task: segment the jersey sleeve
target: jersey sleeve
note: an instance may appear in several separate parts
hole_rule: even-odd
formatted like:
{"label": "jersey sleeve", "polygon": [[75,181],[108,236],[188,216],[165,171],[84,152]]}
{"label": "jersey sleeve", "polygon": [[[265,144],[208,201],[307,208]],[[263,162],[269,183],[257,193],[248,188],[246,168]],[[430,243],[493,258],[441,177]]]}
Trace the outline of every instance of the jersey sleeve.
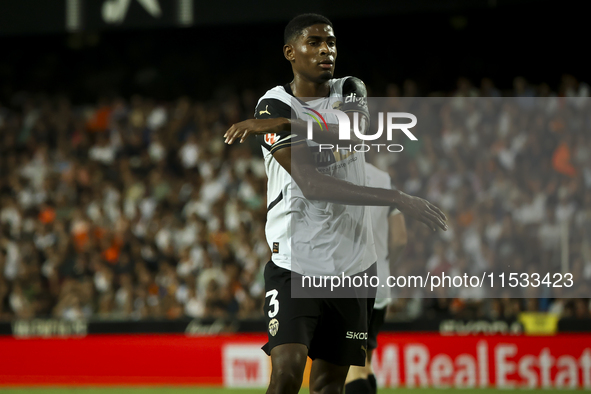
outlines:
{"label": "jersey sleeve", "polygon": [[342,112],[360,112],[369,118],[369,114],[367,102],[367,90],[364,83],[359,79],[355,77],[349,77],[344,81],[342,90],[344,99],[344,103],[342,107]]}
{"label": "jersey sleeve", "polygon": [[[272,154],[281,149],[305,142],[305,138],[301,137],[289,131],[278,133],[271,133],[263,135],[257,135],[256,137],[263,147],[269,151]],[[256,119],[269,119],[282,117],[287,118],[291,118],[291,107],[278,99],[268,99],[262,99],[257,106],[254,115]]]}

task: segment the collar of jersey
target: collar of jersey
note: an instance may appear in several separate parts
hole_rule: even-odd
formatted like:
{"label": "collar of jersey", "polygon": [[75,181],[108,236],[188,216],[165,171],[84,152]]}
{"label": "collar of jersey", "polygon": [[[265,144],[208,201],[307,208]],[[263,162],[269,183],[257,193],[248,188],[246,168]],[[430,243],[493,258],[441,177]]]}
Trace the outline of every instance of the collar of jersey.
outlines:
{"label": "collar of jersey", "polygon": [[[318,100],[323,100],[326,98],[322,98],[315,99],[309,102],[306,102],[302,100],[294,95],[291,88],[290,83],[288,83],[283,86],[286,92],[297,100],[304,106],[308,106]],[[325,97],[330,98],[333,92],[333,88],[331,84],[330,87],[329,94]]]}

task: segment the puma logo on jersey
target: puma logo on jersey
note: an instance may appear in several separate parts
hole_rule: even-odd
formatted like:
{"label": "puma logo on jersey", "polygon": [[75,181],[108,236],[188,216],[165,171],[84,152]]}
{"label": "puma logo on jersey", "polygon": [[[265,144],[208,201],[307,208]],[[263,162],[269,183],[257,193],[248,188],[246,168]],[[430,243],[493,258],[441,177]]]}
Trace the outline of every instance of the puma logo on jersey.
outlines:
{"label": "puma logo on jersey", "polygon": [[269,115],[271,115],[269,111],[268,110],[268,104],[265,109],[266,110],[259,111],[259,115],[261,115],[265,113]]}

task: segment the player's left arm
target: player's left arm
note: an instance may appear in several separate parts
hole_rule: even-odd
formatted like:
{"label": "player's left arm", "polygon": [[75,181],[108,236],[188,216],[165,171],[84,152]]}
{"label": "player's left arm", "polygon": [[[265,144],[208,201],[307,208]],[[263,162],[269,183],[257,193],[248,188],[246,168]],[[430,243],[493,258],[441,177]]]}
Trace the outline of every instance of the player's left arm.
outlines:
{"label": "player's left arm", "polygon": [[390,270],[391,274],[395,272],[395,266],[402,256],[406,248],[408,238],[407,233],[404,215],[395,208],[390,214],[388,218],[388,227],[389,231],[388,240]]}

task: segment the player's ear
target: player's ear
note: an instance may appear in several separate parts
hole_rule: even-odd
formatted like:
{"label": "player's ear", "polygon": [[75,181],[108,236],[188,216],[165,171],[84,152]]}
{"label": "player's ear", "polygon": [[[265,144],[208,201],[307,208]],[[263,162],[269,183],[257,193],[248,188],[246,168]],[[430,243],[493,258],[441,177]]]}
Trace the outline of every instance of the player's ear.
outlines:
{"label": "player's ear", "polygon": [[292,62],[294,61],[294,56],[295,54],[293,46],[290,44],[286,44],[285,46],[284,44],[283,50],[285,58],[289,61]]}

